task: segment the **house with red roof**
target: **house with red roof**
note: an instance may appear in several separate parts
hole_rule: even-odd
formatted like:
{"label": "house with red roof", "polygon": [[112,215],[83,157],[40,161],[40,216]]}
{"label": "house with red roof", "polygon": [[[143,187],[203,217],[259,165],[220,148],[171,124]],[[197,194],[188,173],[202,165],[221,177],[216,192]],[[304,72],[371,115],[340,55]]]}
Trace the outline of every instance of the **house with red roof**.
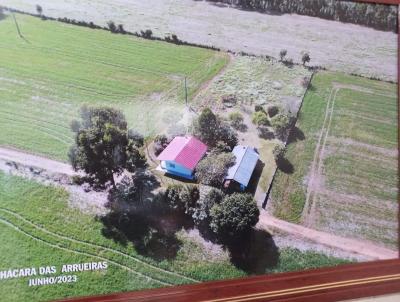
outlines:
{"label": "house with red roof", "polygon": [[157,158],[157,159],[161,161],[161,169],[167,173],[188,179],[192,180],[194,177],[193,175],[196,167],[199,162],[205,155],[207,151],[207,146],[195,137],[189,136],[179,136],[174,138],[171,142]]}

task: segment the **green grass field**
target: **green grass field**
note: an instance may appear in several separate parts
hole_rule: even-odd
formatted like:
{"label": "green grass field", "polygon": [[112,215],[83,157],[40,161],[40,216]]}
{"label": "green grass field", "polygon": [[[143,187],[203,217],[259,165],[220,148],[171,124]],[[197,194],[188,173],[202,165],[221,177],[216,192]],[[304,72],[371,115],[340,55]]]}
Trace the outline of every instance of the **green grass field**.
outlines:
{"label": "green grass field", "polygon": [[[174,259],[157,261],[152,258],[141,255],[136,251],[132,244],[122,245],[104,237],[101,232],[102,224],[91,216],[70,208],[67,204],[68,194],[61,189],[41,185],[34,182],[0,173],[0,223],[2,244],[0,246],[0,270],[15,268],[52,265],[59,266],[70,263],[83,263],[87,261],[108,261],[109,269],[105,272],[86,272],[78,274],[79,282],[74,284],[57,286],[44,286],[33,288],[27,286],[28,278],[0,281],[0,289],[6,301],[41,301],[70,296],[79,296],[175,285],[203,281],[232,278],[246,276],[245,272],[231,264],[228,257],[223,256],[216,258],[195,241],[181,235],[182,245]],[[300,270],[308,268],[341,264],[346,261],[311,252],[303,253],[293,249],[281,249],[280,260],[276,266],[267,268],[265,273]]]}
{"label": "green grass field", "polygon": [[201,84],[211,78],[227,63],[228,57],[223,53],[192,47],[172,45],[164,42],[150,41],[129,36],[111,34],[103,30],[97,30],[16,14],[24,39],[18,36],[13,19],[9,17],[0,21],[0,97],[1,101],[0,116],[0,145],[8,145],[61,160],[66,160],[68,149],[73,139],[69,126],[71,120],[77,117],[81,104],[108,105],[122,109],[126,115],[130,127],[135,128],[147,135],[155,134],[179,122],[184,115],[184,76],[188,77],[189,97],[195,92]]}
{"label": "green grass field", "polygon": [[312,85],[305,98],[297,126],[298,137],[294,137],[293,142],[289,144],[286,156],[294,168],[292,175],[279,171],[276,177],[272,193],[272,207],[275,215],[283,219],[346,236],[370,240],[392,248],[397,248],[397,227],[398,223],[397,208],[397,106],[396,85],[388,83],[335,73],[321,72],[315,75]]}

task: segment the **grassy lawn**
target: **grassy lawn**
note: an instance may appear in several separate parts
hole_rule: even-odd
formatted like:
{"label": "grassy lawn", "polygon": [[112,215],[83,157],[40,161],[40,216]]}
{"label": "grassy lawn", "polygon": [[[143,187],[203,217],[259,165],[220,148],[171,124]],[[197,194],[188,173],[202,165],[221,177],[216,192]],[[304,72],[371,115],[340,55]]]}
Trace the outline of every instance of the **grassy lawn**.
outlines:
{"label": "grassy lawn", "polygon": [[203,82],[213,77],[227,62],[227,55],[214,51],[147,40],[127,36],[111,34],[110,32],[74,26],[52,21],[43,21],[38,18],[16,14],[24,39],[20,38],[16,31],[13,19],[9,17],[0,21],[0,97],[2,104],[0,111],[0,145],[8,145],[61,160],[66,160],[68,149],[72,142],[72,134],[69,128],[70,121],[77,117],[79,109],[83,104],[98,105],[109,105],[122,109],[126,115],[129,125],[148,135],[156,133],[176,124],[183,118],[184,108],[184,76],[188,77],[189,97],[195,92]]}
{"label": "grassy lawn", "polygon": [[[397,249],[397,108],[396,85],[388,83],[335,73],[319,72],[314,76],[312,88],[307,92],[297,126],[303,137],[289,144],[286,156],[288,160],[294,167],[293,173],[289,174],[278,172],[272,193],[272,208],[276,216],[286,220],[298,223],[305,223],[319,229],[361,239],[370,240]],[[320,170],[312,182],[313,161],[318,154],[315,167],[320,163]],[[311,192],[307,207],[307,189]],[[321,142],[318,149],[318,141],[322,137]]]}
{"label": "grassy lawn", "polygon": [[[0,223],[2,244],[0,248],[0,271],[11,268],[34,267],[53,265],[59,267],[63,264],[97,261],[108,261],[109,267],[108,271],[78,273],[79,282],[68,285],[53,286],[44,286],[33,288],[27,287],[28,278],[1,281],[0,289],[7,301],[40,301],[70,296],[90,295],[190,283],[202,281],[242,277],[248,274],[232,265],[225,251],[217,257],[197,242],[180,231],[178,237],[182,244],[175,258],[161,261],[139,254],[132,244],[123,245],[106,238],[102,234],[102,223],[91,216],[83,214],[67,205],[68,194],[61,189],[41,185],[30,181],[0,173]],[[279,251],[279,262],[272,267],[266,268],[265,273],[298,270],[314,267],[336,265],[347,261],[309,252],[303,253],[297,250],[285,248]]]}

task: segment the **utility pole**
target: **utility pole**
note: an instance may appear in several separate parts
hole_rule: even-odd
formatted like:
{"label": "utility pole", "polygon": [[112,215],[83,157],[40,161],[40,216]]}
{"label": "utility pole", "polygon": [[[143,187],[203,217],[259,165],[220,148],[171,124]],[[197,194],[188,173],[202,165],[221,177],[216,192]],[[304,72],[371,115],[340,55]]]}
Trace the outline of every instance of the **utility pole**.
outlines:
{"label": "utility pole", "polygon": [[20,29],[15,16],[13,11],[12,14],[18,33],[21,38],[23,38],[22,34],[21,33]]}
{"label": "utility pole", "polygon": [[187,108],[188,106],[188,96],[187,81],[187,77],[185,76],[184,80],[185,96],[185,102]]}

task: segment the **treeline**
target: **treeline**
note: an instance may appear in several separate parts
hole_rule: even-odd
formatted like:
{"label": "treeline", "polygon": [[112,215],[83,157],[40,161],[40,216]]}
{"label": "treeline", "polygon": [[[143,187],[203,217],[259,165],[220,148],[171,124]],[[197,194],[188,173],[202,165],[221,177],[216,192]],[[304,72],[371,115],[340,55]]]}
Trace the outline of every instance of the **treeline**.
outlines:
{"label": "treeline", "polygon": [[393,5],[362,3],[350,1],[332,0],[219,0],[207,0],[211,2],[221,2],[236,6],[243,9],[254,10],[264,12],[287,13],[293,13],[297,14],[350,23],[367,26],[378,30],[398,32],[397,19],[397,6]]}
{"label": "treeline", "polygon": [[5,7],[0,7],[0,19],[3,10],[16,13],[28,15],[41,18],[43,20],[49,20],[61,22],[89,28],[94,29],[99,29],[109,31],[112,33],[117,34],[129,35],[144,38],[144,39],[162,41],[178,45],[183,45],[190,46],[218,51],[221,49],[213,46],[194,43],[189,42],[179,39],[176,34],[172,34],[163,38],[154,36],[152,30],[148,29],[137,32],[131,32],[125,30],[123,24],[116,24],[112,21],[107,22],[107,26],[100,26],[91,22],[67,18],[68,17],[62,17],[56,18],[47,16],[41,13],[42,12],[36,14],[16,9]]}

